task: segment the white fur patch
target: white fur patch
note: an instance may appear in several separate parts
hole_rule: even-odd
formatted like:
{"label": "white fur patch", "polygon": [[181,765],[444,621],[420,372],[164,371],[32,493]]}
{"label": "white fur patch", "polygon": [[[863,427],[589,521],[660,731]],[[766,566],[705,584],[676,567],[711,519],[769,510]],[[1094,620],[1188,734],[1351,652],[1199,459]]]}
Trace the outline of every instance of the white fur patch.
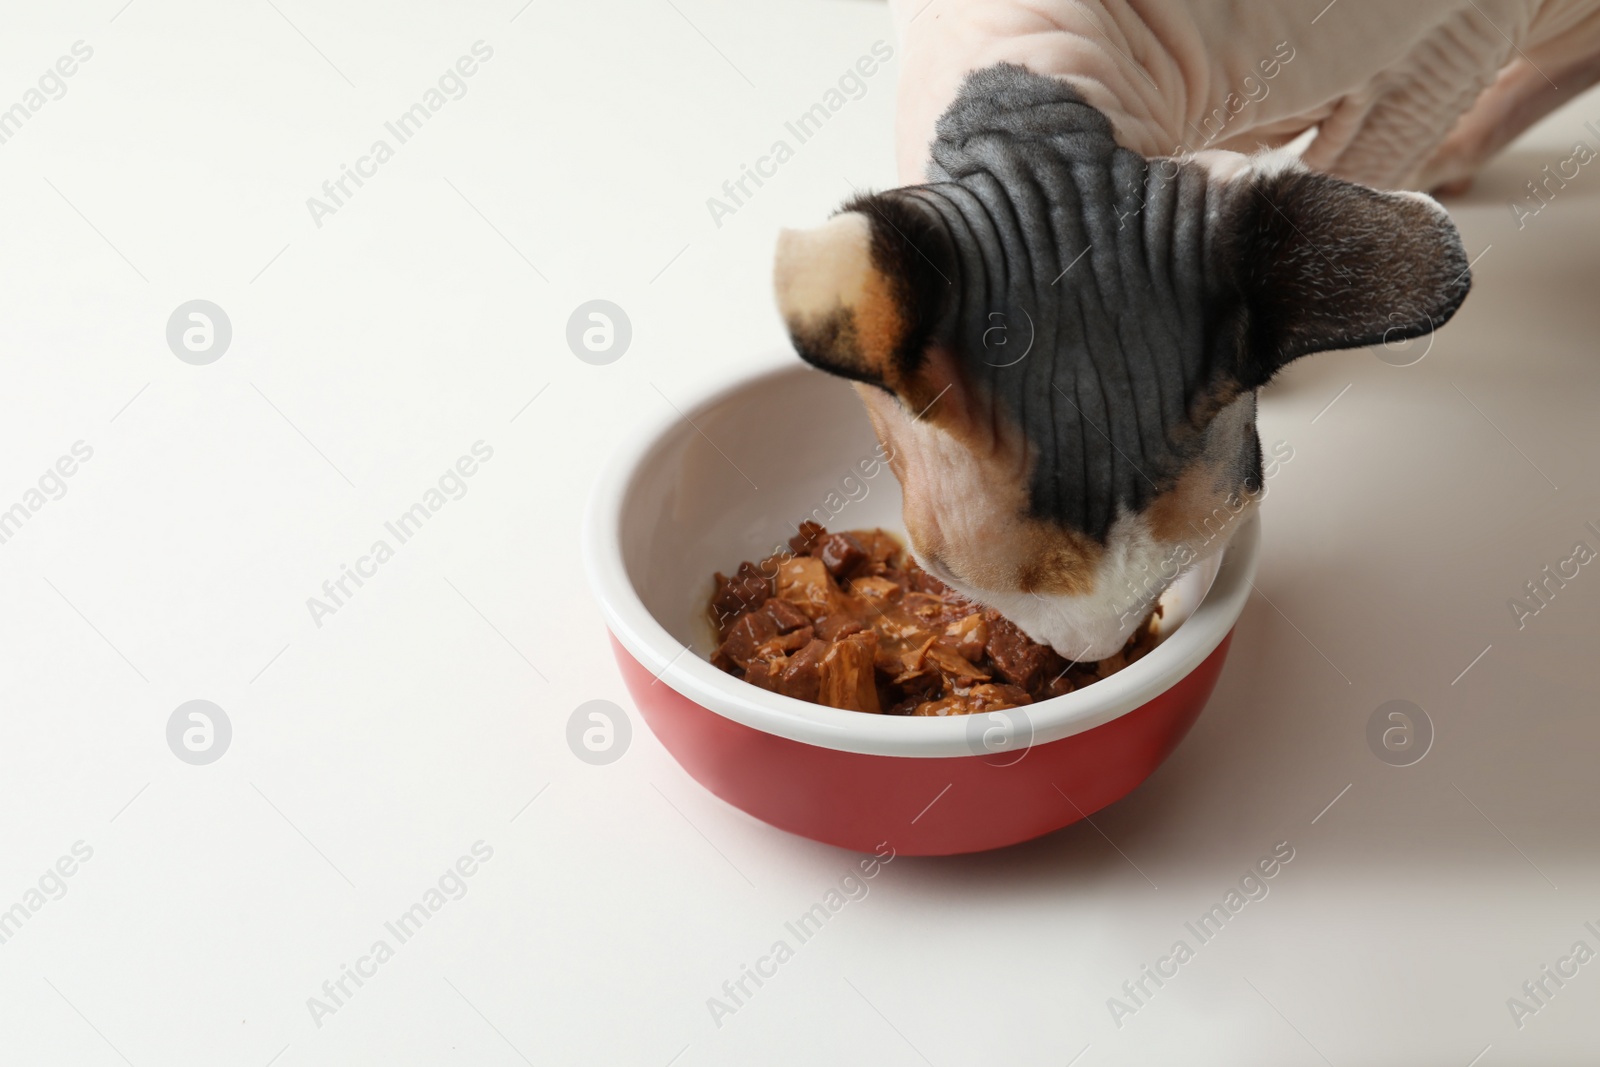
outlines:
{"label": "white fur patch", "polygon": [[1183,158],[1204,167],[1213,180],[1228,182],[1244,177],[1270,177],[1285,173],[1302,171],[1306,169],[1302,161],[1303,147],[1301,143],[1302,137],[1287,145],[1247,155],[1225,149],[1211,149],[1197,152]]}
{"label": "white fur patch", "polygon": [[[1016,560],[1006,546],[1026,491],[1021,470],[1006,478],[939,427],[912,419],[900,404],[872,390],[860,390],[881,433],[890,436],[897,460],[897,471],[907,483],[905,518],[912,553],[924,569],[971,600],[997,610],[1036,641],[1049,645],[1066,658],[1078,661],[1100,660],[1120,650],[1174,579],[1225,547],[1254,504],[1248,504],[1213,531],[1208,516],[1196,516],[1195,539],[1179,544],[1156,541],[1144,516],[1122,513],[1110,529],[1093,578],[1092,592],[1084,595],[1044,594],[1000,587],[1011,579],[1010,562],[993,572],[979,569],[989,560]],[[1208,429],[1204,461],[1220,470],[1239,452],[1255,414],[1253,393],[1239,398],[1219,413]],[[958,566],[975,568],[971,574],[953,574],[946,558]]]}
{"label": "white fur patch", "polygon": [[1434,197],[1426,193],[1407,190],[1397,190],[1390,194],[1397,196],[1413,199],[1426,205],[1437,215],[1449,219],[1448,210]]}
{"label": "white fur patch", "polygon": [[1124,514],[1112,527],[1106,551],[1094,577],[1094,593],[1080,596],[1056,595],[987,589],[973,586],[917,553],[919,563],[930,573],[970,599],[999,611],[1033,640],[1049,645],[1069,660],[1092,661],[1106,658],[1122,648],[1137,625],[1142,622],[1172,579],[1157,580],[1146,596],[1145,577],[1159,574],[1166,550],[1151,538],[1142,519]]}
{"label": "white fur patch", "polygon": [[1050,645],[1065,658],[1080,662],[1102,660],[1120,650],[1176,578],[1222,550],[1242,523],[1246,509],[1215,538],[1180,556],[1176,547],[1153,540],[1142,518],[1124,513],[1111,528],[1106,551],[1097,570],[1093,594],[1077,596],[998,591],[971,586],[913,550],[923,568],[970,599],[997,610],[1035,641]]}
{"label": "white fur patch", "polygon": [[841,308],[856,306],[864,293],[872,267],[870,252],[871,231],[868,217],[858,212],[845,212],[812,229],[780,231],[774,264],[774,286],[781,313],[791,327],[824,317]]}

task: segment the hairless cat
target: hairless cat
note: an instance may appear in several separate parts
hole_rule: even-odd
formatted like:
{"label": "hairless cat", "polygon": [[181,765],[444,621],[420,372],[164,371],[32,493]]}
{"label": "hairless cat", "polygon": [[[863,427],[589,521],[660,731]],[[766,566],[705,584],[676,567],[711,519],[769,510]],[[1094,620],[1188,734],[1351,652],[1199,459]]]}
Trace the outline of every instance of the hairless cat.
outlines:
{"label": "hairless cat", "polygon": [[1306,3],[1152,0],[1021,4],[1004,0],[914,0],[895,9],[902,41],[897,147],[903,187],[853,199],[822,227],[781,234],[774,273],[778,302],[799,355],[819,368],[853,380],[904,490],[903,518],[911,548],[928,571],[1075,661],[1102,658],[1119,648],[1171,579],[1224,546],[1262,490],[1263,453],[1255,430],[1256,390],[1298,356],[1421,335],[1446,323],[1471,288],[1469,264],[1453,223],[1423,190],[1463,186],[1478,166],[1539,117],[1600,78],[1600,4],[1522,0],[1318,0]]}

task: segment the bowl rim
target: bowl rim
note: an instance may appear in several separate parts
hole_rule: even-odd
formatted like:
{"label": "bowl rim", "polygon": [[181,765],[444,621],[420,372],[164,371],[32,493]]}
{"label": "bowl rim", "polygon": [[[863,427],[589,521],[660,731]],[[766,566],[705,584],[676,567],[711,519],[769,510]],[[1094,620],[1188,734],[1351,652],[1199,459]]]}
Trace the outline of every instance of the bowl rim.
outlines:
{"label": "bowl rim", "polygon": [[1155,649],[1117,673],[1071,693],[1005,712],[945,718],[921,718],[868,714],[818,705],[766,691],[720,670],[675,639],[643,603],[628,576],[622,552],[621,519],[643,465],[659,443],[709,409],[776,378],[822,373],[790,357],[791,361],[717,384],[674,410],[647,420],[617,447],[595,481],[585,509],[581,539],[584,569],[610,633],[654,678],[688,700],[726,718],[762,732],[829,749],[877,756],[952,758],[990,755],[982,742],[989,718],[1006,716],[1010,750],[1052,742],[1092,729],[1145,705],[1195,670],[1227,638],[1250,595],[1259,555],[1259,511],[1253,511],[1224,548],[1219,570],[1195,611]]}

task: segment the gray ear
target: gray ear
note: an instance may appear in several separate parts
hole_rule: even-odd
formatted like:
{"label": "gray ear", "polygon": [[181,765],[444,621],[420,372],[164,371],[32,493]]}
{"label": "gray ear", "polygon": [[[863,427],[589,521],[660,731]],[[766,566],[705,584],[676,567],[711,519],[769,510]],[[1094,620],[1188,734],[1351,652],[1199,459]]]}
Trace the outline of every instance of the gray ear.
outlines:
{"label": "gray ear", "polygon": [[1225,208],[1210,223],[1224,287],[1223,304],[1232,304],[1231,324],[1222,334],[1245,333],[1239,383],[1249,389],[1260,385],[1291,360],[1312,352],[1358,347],[1424,335],[1446,323],[1467,296],[1471,283],[1469,263],[1456,228],[1439,203],[1422,194],[1383,192],[1303,169],[1249,170],[1232,182]]}

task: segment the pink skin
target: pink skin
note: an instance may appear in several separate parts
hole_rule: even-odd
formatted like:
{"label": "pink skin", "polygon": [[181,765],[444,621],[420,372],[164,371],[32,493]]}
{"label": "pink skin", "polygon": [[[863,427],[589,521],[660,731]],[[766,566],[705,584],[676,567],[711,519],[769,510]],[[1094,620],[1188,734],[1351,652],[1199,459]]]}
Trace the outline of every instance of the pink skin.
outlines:
{"label": "pink skin", "polygon": [[1173,155],[1214,148],[1244,152],[1284,144],[1316,126],[1320,130],[1303,158],[1308,166],[1377,187],[1462,191],[1480,166],[1528,126],[1600,79],[1600,0],[1336,0],[1332,3],[1206,0],[891,0],[902,46],[897,124],[897,160],[902,183],[922,182],[933,126],[968,71],[1006,60],[1065,79],[1111,119],[1121,144],[1147,155]]}

